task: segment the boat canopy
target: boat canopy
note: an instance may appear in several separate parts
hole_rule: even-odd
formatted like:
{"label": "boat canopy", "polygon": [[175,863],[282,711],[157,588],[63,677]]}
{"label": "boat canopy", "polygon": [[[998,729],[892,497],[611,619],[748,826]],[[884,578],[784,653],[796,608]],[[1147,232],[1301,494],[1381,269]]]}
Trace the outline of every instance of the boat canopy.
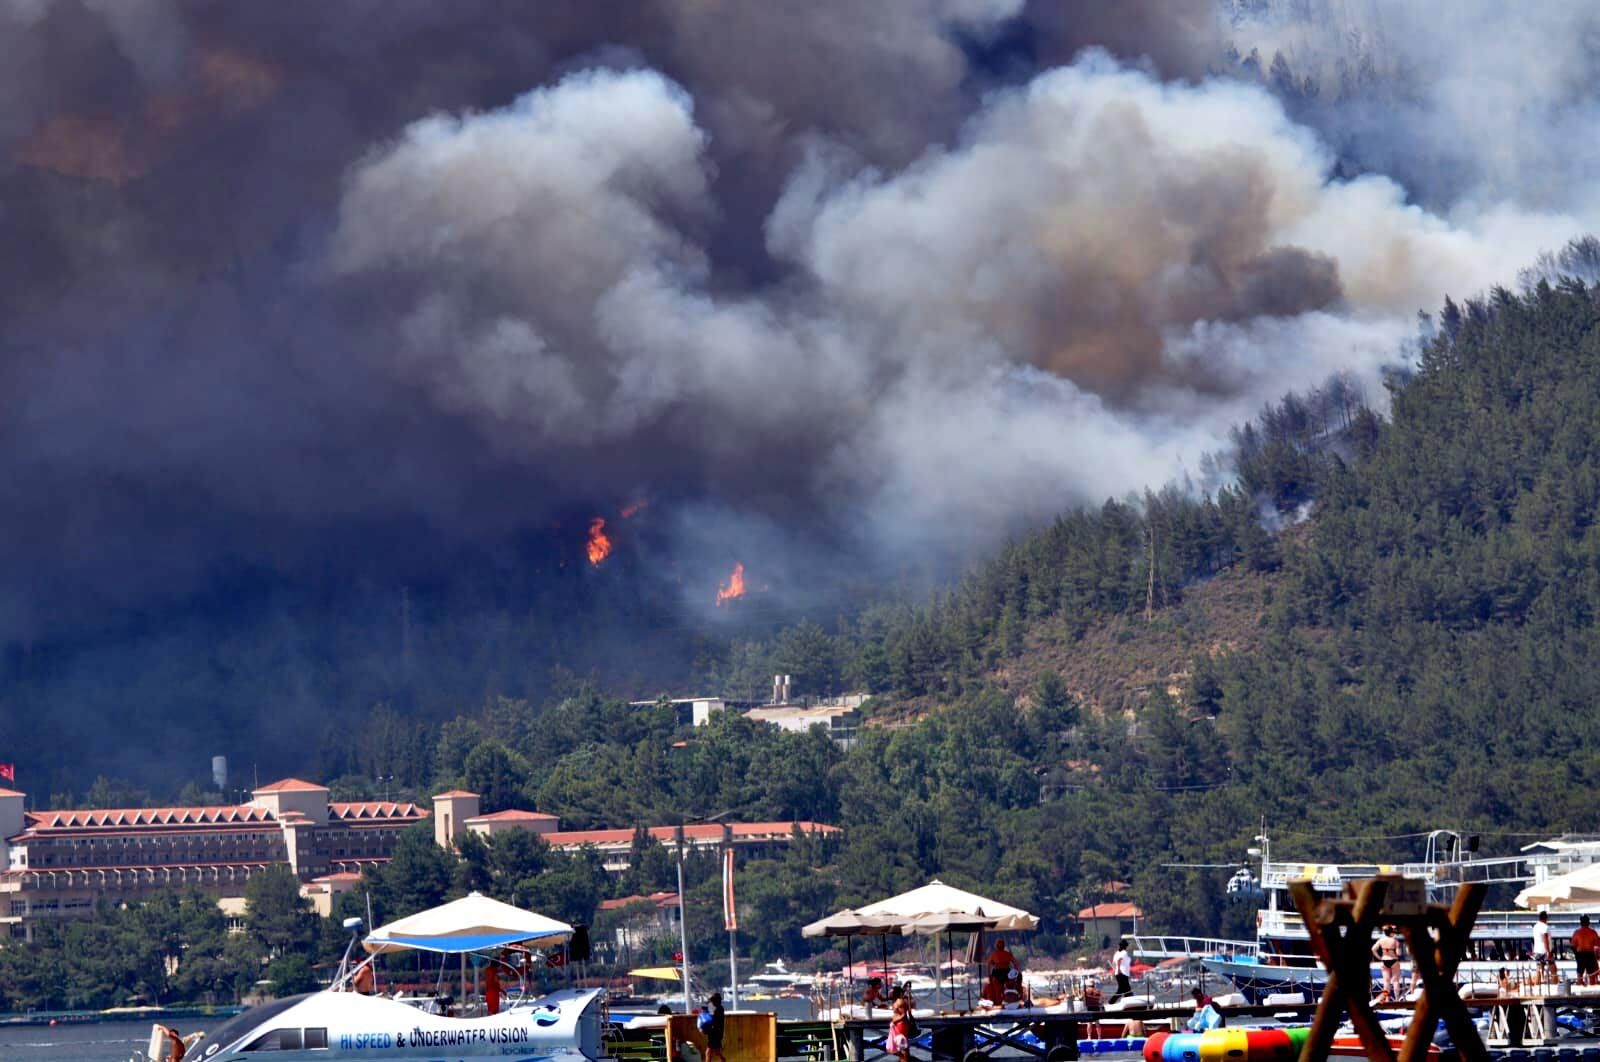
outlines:
{"label": "boat canopy", "polygon": [[676,967],[644,967],[632,969],[628,972],[628,976],[634,977],[671,981],[681,983],[681,970]]}
{"label": "boat canopy", "polygon": [[363,942],[364,949],[373,954],[405,950],[422,950],[447,953],[459,953],[484,950],[516,943],[538,946],[554,945],[568,941],[573,933],[573,926],[473,892],[465,897],[400,919],[374,930]]}

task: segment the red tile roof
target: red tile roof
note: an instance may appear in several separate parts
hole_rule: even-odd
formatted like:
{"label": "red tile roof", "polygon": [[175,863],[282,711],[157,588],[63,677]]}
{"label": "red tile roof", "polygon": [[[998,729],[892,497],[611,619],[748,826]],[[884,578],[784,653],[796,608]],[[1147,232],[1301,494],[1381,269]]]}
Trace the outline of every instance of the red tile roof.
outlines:
{"label": "red tile roof", "polygon": [[224,806],[134,809],[95,809],[64,811],[37,811],[27,813],[28,833],[51,830],[116,829],[195,826],[225,828],[254,824],[267,825],[276,821],[268,809],[247,805]]}
{"label": "red tile roof", "polygon": [[474,816],[464,821],[472,823],[483,822],[516,821],[558,821],[558,816],[544,813],[511,809],[488,814]]}
{"label": "red tile roof", "polygon": [[[793,822],[729,823],[734,839],[789,838],[795,825],[805,834],[827,834],[841,832],[839,827],[807,821]],[[582,831],[561,831],[544,834],[545,841],[553,846],[614,845],[631,843],[636,830],[623,828]],[[723,838],[722,824],[696,824],[683,827],[686,841],[715,841]],[[648,828],[647,832],[650,837],[662,843],[675,843],[677,828],[669,826]]]}
{"label": "red tile roof", "polygon": [[26,796],[26,794],[22,792],[5,788],[0,788],[0,797]]}
{"label": "red tile roof", "polygon": [[328,805],[330,820],[353,824],[363,821],[386,820],[397,818],[419,819],[429,817],[430,811],[410,802],[369,801],[365,802],[332,802]]}
{"label": "red tile roof", "polygon": [[675,907],[679,905],[679,899],[675,893],[669,892],[656,892],[647,896],[635,895],[621,898],[604,900],[599,903],[599,910],[603,911],[620,909],[629,905],[644,902],[653,902],[658,908]]}
{"label": "red tile roof", "polygon": [[252,791],[256,793],[298,791],[317,791],[328,792],[327,787],[321,786],[299,779],[289,778],[263,786]]}
{"label": "red tile roof", "polygon": [[1109,902],[1097,904],[1079,911],[1077,917],[1084,920],[1093,919],[1128,918],[1140,918],[1144,917],[1142,910],[1132,903],[1122,902]]}
{"label": "red tile roof", "polygon": [[453,790],[437,794],[432,799],[438,799],[442,797],[476,797],[480,795],[478,794],[462,790]]}
{"label": "red tile roof", "polygon": [[[116,809],[94,809],[28,812],[25,816],[26,826],[20,838],[36,838],[54,831],[138,832],[144,834],[197,828],[206,831],[228,831],[251,826],[272,826],[282,822],[309,822],[304,813],[288,812],[280,818],[267,809],[252,804],[199,807]],[[429,817],[432,813],[413,803],[375,801],[351,803],[329,803],[329,820],[344,825],[380,825],[400,821],[413,822]]]}

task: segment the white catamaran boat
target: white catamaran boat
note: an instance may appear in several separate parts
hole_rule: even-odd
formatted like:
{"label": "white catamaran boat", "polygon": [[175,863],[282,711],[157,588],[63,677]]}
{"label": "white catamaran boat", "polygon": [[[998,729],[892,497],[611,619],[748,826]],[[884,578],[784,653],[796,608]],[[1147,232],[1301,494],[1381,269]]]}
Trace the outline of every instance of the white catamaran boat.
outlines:
{"label": "white catamaran boat", "polygon": [[[563,943],[573,935],[572,926],[472,893],[467,897],[392,923],[369,934],[361,944],[369,954],[354,962],[354,939],[332,985],[324,991],[280,999],[249,1009],[199,1037],[183,1037],[162,1025],[155,1026],[144,1062],[169,1062],[180,1039],[185,1043],[184,1062],[243,1062],[269,1050],[273,1059],[335,1062],[340,1059],[438,1060],[488,1057],[525,1062],[584,1062],[605,1058],[602,1040],[604,1018],[603,991],[565,989],[532,1000],[516,996],[502,1009],[485,1006],[480,1013],[451,1014],[457,1000],[441,995],[401,998],[372,993],[372,964],[379,953],[413,949],[460,956],[464,980],[468,953],[492,956],[508,947],[535,948]],[[462,1004],[470,991],[463,985]]]}
{"label": "white catamaran boat", "polygon": [[[1468,839],[1447,830],[1430,833],[1422,862],[1389,864],[1320,863],[1273,861],[1266,834],[1258,836],[1250,854],[1261,858],[1259,878],[1247,868],[1239,870],[1227,886],[1234,898],[1259,897],[1262,904],[1256,915],[1256,939],[1249,941],[1208,940],[1195,947],[1182,938],[1134,937],[1134,952],[1150,960],[1186,953],[1200,960],[1205,969],[1228,979],[1253,1006],[1287,1001],[1296,994],[1309,1001],[1320,995],[1328,975],[1311,952],[1309,935],[1287,889],[1292,880],[1310,880],[1319,895],[1341,895],[1346,884],[1388,873],[1424,880],[1434,902],[1449,902],[1454,889],[1467,881],[1506,886],[1540,880],[1545,872],[1570,866],[1580,845],[1561,840],[1531,845],[1519,856],[1480,859],[1467,852]],[[1537,911],[1504,909],[1480,911],[1472,929],[1468,953],[1457,972],[1458,983],[1497,986],[1503,972],[1512,983],[1531,985],[1536,975],[1531,952]],[[1559,980],[1569,980],[1575,974],[1575,962],[1564,948],[1586,908],[1568,907],[1548,911],[1552,940],[1557,950]],[[1401,962],[1401,990],[1409,989],[1411,971],[1408,954]],[[1381,983],[1382,967],[1373,962],[1374,991]],[[1600,919],[1600,901],[1586,911]],[[1592,844],[1594,858],[1600,861],[1600,844]]]}

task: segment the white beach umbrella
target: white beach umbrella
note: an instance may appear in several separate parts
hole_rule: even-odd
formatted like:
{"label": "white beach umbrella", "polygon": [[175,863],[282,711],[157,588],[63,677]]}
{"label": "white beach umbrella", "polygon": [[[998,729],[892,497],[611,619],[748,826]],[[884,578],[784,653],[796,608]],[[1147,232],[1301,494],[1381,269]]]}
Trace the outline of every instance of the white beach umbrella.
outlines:
{"label": "white beach umbrella", "polygon": [[368,952],[377,953],[413,949],[452,953],[482,950],[514,943],[553,945],[567,941],[573,935],[573,926],[473,892],[465,897],[400,919],[374,930],[362,943]]}
{"label": "white beach umbrella", "polygon": [[917,919],[934,919],[938,915],[969,915],[993,920],[992,929],[1000,931],[1030,931],[1037,928],[1039,921],[1037,917],[1021,909],[934,880],[927,885],[856,909],[856,913],[865,916],[884,916],[902,920],[908,930],[915,931]]}
{"label": "white beach umbrella", "polygon": [[875,935],[900,935],[903,931],[901,920],[888,917],[869,917],[852,910],[844,910],[804,926],[801,931],[803,937]]}
{"label": "white beach umbrella", "polygon": [[1524,908],[1560,906],[1590,905],[1600,903],[1600,864],[1595,864],[1572,872],[1552,877],[1527,887],[1515,897],[1515,903]]}

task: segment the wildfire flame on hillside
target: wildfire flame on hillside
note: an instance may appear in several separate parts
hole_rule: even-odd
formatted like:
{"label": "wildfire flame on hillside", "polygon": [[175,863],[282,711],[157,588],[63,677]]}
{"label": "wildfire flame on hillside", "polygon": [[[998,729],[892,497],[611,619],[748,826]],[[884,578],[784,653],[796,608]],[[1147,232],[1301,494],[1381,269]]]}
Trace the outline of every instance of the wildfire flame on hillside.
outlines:
{"label": "wildfire flame on hillside", "polygon": [[604,532],[606,521],[602,518],[596,517],[590,522],[587,546],[587,554],[591,565],[598,566],[609,556],[612,550],[612,544],[610,539]]}
{"label": "wildfire flame on hillside", "polygon": [[744,575],[744,565],[737,561],[728,582],[725,586],[719,586],[716,603],[719,608],[725,602],[743,596],[746,591]]}

